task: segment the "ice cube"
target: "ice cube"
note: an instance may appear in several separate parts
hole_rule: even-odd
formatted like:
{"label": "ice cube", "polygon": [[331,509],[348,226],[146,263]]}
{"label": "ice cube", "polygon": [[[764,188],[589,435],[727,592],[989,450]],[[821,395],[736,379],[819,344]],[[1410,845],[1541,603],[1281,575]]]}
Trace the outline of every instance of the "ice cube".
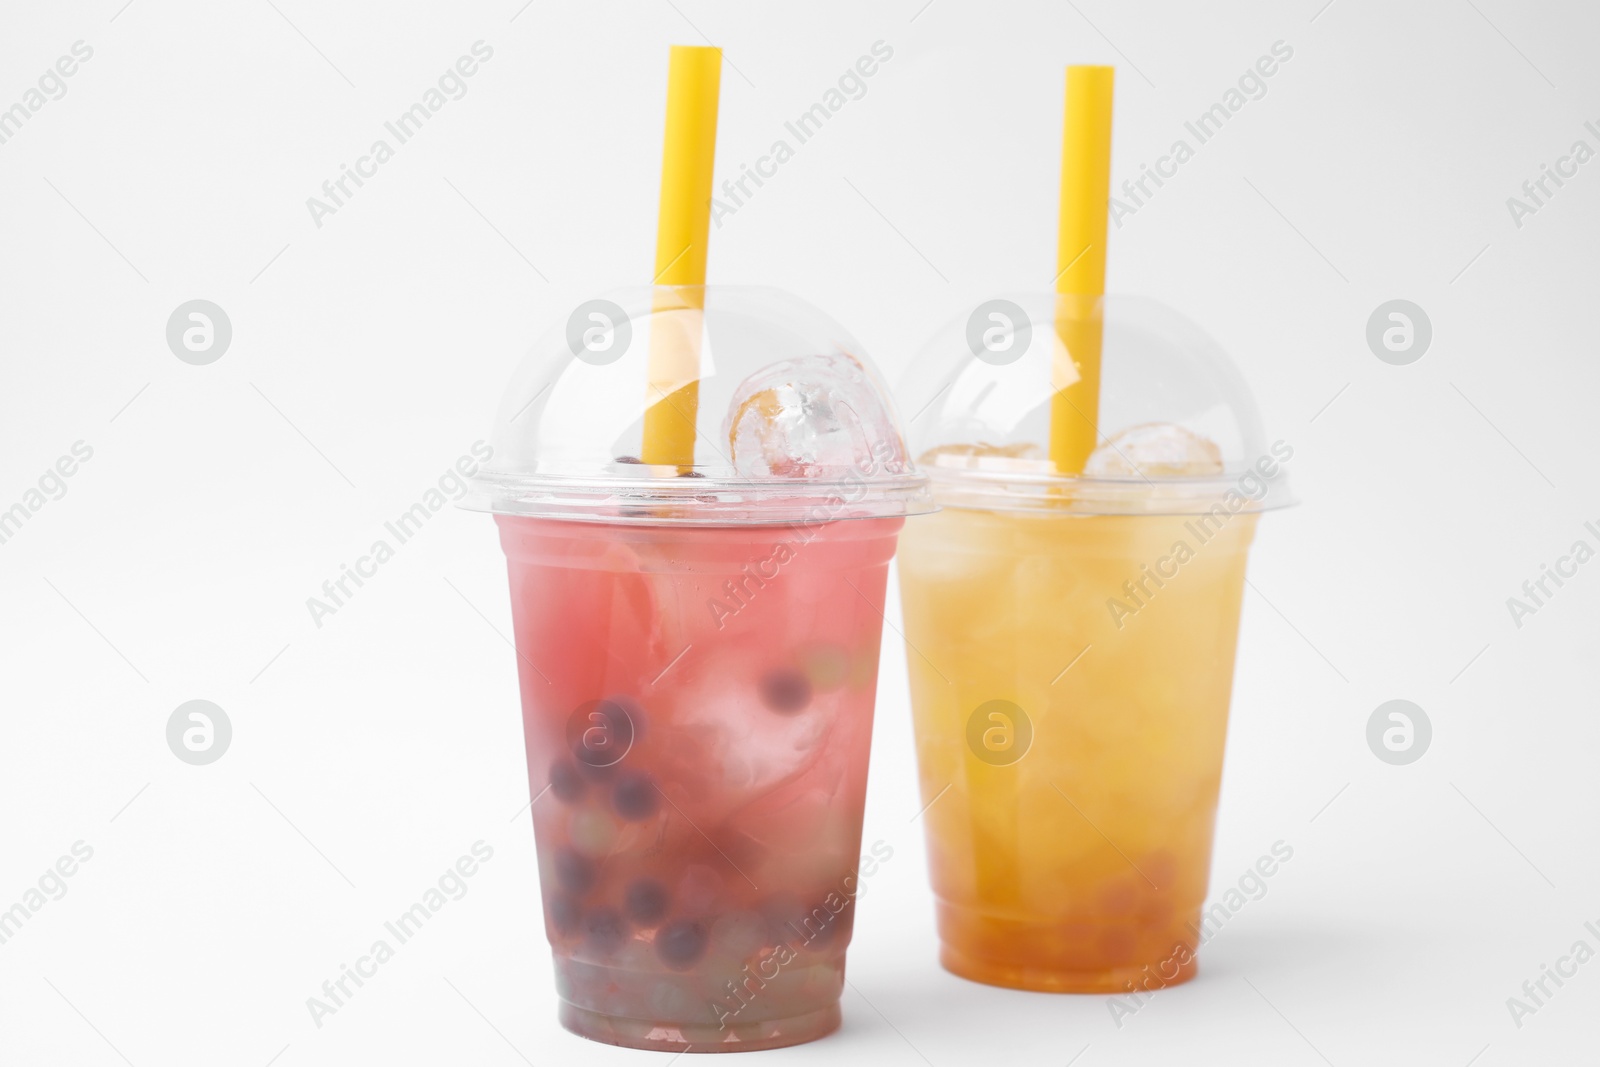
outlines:
{"label": "ice cube", "polygon": [[768,940],[768,923],[758,912],[747,910],[726,911],[713,921],[711,935],[713,943],[724,950],[735,960],[742,961],[755,954]]}
{"label": "ice cube", "polygon": [[919,460],[923,465],[962,469],[1026,472],[1052,469],[1042,446],[1031,442],[1020,442],[1004,445],[995,445],[986,443],[970,444],[950,444],[938,446],[925,452]]}
{"label": "ice cube", "polygon": [[837,711],[836,698],[813,694],[804,707],[776,710],[762,696],[761,680],[768,671],[788,667],[785,662],[762,662],[758,648],[750,647],[684,657],[672,711],[665,719],[671,732],[694,741],[670,757],[676,762],[662,775],[669,780],[692,782],[701,794],[694,803],[698,811],[709,813],[738,806],[805,770],[823,750]]}
{"label": "ice cube", "polygon": [[1164,423],[1146,423],[1124,429],[1101,444],[1091,455],[1085,467],[1087,477],[1123,479],[1213,476],[1223,472],[1223,463],[1219,446],[1180,425]]}
{"label": "ice cube", "polygon": [[879,392],[861,362],[844,351],[778,361],[747,378],[735,388],[723,429],[737,474],[753,478],[836,479],[850,474],[903,473],[907,461],[892,416],[879,399]]}

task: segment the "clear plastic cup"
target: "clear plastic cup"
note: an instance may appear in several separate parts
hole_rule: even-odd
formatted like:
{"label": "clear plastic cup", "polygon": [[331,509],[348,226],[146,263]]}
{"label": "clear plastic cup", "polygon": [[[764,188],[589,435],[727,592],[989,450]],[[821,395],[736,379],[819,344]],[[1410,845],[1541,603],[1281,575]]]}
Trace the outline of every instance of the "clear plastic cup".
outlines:
{"label": "clear plastic cup", "polygon": [[[836,1029],[860,863],[862,816],[888,565],[905,516],[930,509],[926,480],[912,466],[885,390],[857,345],[817,309],[773,289],[660,288],[626,291],[583,304],[531,353],[504,396],[490,462],[473,484],[469,505],[494,512],[508,563],[546,932],[553,947],[562,1024],[579,1035],[619,1045],[670,1051],[749,1051],[810,1041]],[[645,464],[648,409],[662,398],[682,414],[691,382],[696,413],[675,426],[693,434],[693,455]]]}
{"label": "clear plastic cup", "polygon": [[932,480],[940,513],[909,522],[901,543],[900,580],[931,872],[944,967],[976,981],[1029,990],[1108,993],[1173,985],[1194,975],[1208,875],[1247,555],[1260,512],[1290,502],[1283,466],[1293,447],[1265,441],[1249,390],[1218,347],[1179,314],[1151,300],[1112,296],[1102,301],[1101,441],[1082,476],[1059,475],[1049,457],[1052,368],[1065,356],[1054,325],[1057,297],[1040,293],[987,300],[934,335],[901,393],[915,455]]}

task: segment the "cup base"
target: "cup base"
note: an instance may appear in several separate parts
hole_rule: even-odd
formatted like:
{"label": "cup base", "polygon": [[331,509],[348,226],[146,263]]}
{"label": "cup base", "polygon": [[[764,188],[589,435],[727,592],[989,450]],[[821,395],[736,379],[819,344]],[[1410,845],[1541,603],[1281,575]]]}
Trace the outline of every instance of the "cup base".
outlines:
{"label": "cup base", "polygon": [[714,1053],[770,1050],[806,1043],[826,1036],[837,1030],[842,1023],[838,1002],[804,1014],[750,1024],[732,1025],[724,1030],[713,1024],[658,1024],[640,1020],[606,1015],[563,1001],[560,1008],[559,1021],[566,1030],[587,1039],[623,1047],[664,1052]]}
{"label": "cup base", "polygon": [[1037,992],[1093,994],[1118,994],[1167,988],[1185,983],[1196,976],[1198,968],[1195,959],[1178,966],[1173,977],[1163,977],[1147,965],[1077,971],[1039,968],[972,956],[944,943],[941,947],[940,963],[948,971],[962,978],[988,985]]}

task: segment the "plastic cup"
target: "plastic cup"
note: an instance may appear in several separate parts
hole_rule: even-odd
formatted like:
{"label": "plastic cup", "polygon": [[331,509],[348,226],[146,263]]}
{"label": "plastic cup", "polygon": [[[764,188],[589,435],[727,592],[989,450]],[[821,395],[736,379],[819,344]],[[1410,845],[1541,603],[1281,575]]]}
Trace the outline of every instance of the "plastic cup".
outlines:
{"label": "plastic cup", "polygon": [[[541,893],[565,1028],[595,1041],[667,1051],[750,1051],[810,1041],[835,1030],[860,877],[862,816],[888,565],[906,515],[928,509],[926,483],[910,464],[884,388],[842,330],[811,307],[770,289],[630,291],[579,306],[570,329],[536,347],[504,398],[491,463],[473,487],[475,506],[494,511],[508,562]],[[700,365],[695,463],[653,467],[637,462],[663,345],[691,345]]]}
{"label": "plastic cup", "polygon": [[1196,974],[1247,555],[1260,511],[1289,502],[1283,466],[1293,447],[1265,443],[1249,391],[1221,353],[1194,325],[1153,301],[1114,297],[1105,300],[1100,445],[1082,476],[1060,476],[1048,458],[1050,372],[1059,355],[1051,294],[990,300],[939,333],[917,363],[918,378],[905,397],[918,459],[931,476],[941,512],[907,524],[899,569],[922,791],[943,965],[958,975],[990,984],[1040,991],[1116,993],[1174,985]]}

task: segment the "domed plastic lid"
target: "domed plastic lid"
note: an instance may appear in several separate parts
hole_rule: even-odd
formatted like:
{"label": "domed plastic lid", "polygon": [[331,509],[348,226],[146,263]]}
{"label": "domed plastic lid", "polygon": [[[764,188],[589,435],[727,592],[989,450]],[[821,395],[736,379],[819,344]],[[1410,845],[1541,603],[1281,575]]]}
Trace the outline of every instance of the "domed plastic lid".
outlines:
{"label": "domed plastic lid", "polygon": [[747,524],[915,514],[933,509],[926,479],[913,465],[886,388],[856,342],[832,319],[793,295],[768,287],[655,287],[625,289],[582,303],[534,345],[505,392],[492,441],[493,456],[474,480],[462,506],[499,513],[629,523]]}
{"label": "domed plastic lid", "polygon": [[1103,322],[1098,445],[1080,476],[1059,473],[1049,456],[1053,365],[1067,356],[1055,326],[1059,298],[1047,293],[1002,296],[974,306],[940,330],[918,356],[898,393],[914,456],[931,478],[940,504],[1004,510],[1043,508],[1086,514],[1200,514],[1220,505],[1231,512],[1267,510],[1293,503],[1282,464],[1294,451],[1283,442],[1266,442],[1251,392],[1226,355],[1198,326],[1167,306],[1149,298],[1109,295],[1100,301]]}

